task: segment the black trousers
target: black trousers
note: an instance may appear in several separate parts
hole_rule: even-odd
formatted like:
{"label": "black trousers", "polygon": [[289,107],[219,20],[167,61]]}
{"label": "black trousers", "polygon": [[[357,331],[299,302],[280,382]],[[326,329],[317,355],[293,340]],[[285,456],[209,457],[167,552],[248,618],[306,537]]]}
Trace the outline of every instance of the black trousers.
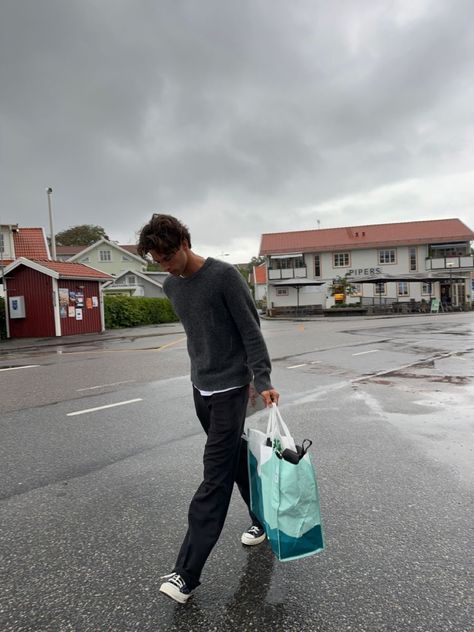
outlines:
{"label": "black trousers", "polygon": [[180,550],[174,570],[181,575],[189,588],[193,589],[199,585],[202,568],[218,539],[222,530],[228,510],[235,481],[243,498],[249,509],[249,513],[253,524],[261,525],[250,509],[250,497],[247,460],[246,442],[242,440],[242,435],[248,398],[248,385],[243,387],[205,397],[201,395],[197,389],[193,388],[196,413],[207,436],[203,459],[204,467],[204,478],[190,504],[188,515],[188,529]]}

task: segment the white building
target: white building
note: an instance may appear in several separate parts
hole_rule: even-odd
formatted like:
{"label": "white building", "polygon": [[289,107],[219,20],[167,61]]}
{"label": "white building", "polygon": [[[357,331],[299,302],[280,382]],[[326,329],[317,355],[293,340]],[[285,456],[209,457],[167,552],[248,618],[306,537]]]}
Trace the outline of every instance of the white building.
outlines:
{"label": "white building", "polygon": [[382,305],[389,309],[408,308],[429,305],[433,297],[439,299],[442,308],[460,308],[472,303],[471,274],[474,269],[474,257],[471,253],[470,242],[474,240],[474,232],[458,219],[447,219],[361,226],[262,234],[260,254],[267,257],[267,304],[270,314],[276,314],[297,309],[303,312],[314,313],[334,305],[334,298],[330,289],[334,279],[345,276],[355,285],[356,293],[347,301],[364,305]]}

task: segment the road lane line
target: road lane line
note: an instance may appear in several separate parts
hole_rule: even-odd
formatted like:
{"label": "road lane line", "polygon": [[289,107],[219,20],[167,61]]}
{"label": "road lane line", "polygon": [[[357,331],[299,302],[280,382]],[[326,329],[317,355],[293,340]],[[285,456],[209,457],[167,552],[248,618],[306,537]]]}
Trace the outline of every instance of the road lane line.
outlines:
{"label": "road lane line", "polygon": [[186,336],[183,337],[177,340],[157,348],[155,351],[160,351],[164,349],[168,348],[177,344],[185,340],[186,340]]}
{"label": "road lane line", "polygon": [[372,350],[361,352],[355,353],[351,355],[353,356],[358,356],[371,353],[377,352],[381,351],[377,349],[373,350]]}
{"label": "road lane line", "polygon": [[143,401],[142,398],[138,398],[129,400],[112,404],[86,409],[79,411],[72,412],[67,414],[67,416],[75,416],[84,414],[101,410],[115,407],[129,404],[141,401]]}
{"label": "road lane line", "polygon": [[9,371],[22,369],[33,368],[39,367],[41,365],[23,365],[25,366],[11,367],[5,368],[1,368],[0,371]]}
{"label": "road lane line", "polygon": [[305,366],[308,364],[306,363],[302,363],[304,364],[299,364],[291,366],[286,367],[289,369],[293,369]]}
{"label": "road lane line", "polygon": [[110,386],[120,385],[122,384],[135,382],[135,380],[128,380],[124,381],[120,381],[118,382],[99,385],[77,389],[75,390],[78,392],[90,390],[98,389]]}

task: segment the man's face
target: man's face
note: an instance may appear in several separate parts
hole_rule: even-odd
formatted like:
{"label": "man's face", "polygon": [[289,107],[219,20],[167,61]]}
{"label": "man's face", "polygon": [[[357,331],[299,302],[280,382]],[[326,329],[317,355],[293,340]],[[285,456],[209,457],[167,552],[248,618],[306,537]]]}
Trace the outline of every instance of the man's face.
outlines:
{"label": "man's face", "polygon": [[188,253],[189,249],[186,242],[183,242],[178,250],[173,253],[160,253],[154,250],[150,252],[154,261],[160,265],[163,270],[175,276],[178,276],[183,274],[187,265],[188,259]]}

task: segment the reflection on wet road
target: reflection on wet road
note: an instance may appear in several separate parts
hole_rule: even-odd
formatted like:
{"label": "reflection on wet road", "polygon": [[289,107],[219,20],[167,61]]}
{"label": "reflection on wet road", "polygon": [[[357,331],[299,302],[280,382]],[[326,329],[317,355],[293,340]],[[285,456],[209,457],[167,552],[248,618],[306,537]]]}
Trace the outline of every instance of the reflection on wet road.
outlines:
{"label": "reflection on wet road", "polygon": [[[295,562],[279,563],[266,544],[248,550],[240,544],[240,533],[249,525],[243,502],[234,494],[223,533],[205,568],[200,588],[186,606],[180,606],[158,594],[159,577],[171,571],[186,527],[187,503],[201,480],[203,436],[193,410],[185,339],[179,329],[167,329],[164,336],[147,335],[29,349],[0,352],[1,374],[0,469],[0,547],[4,572],[0,597],[0,628],[6,632],[36,631],[247,632],[258,630],[277,632],[467,632],[472,627],[468,607],[472,591],[472,484],[474,480],[474,331],[471,313],[389,319],[359,319],[349,322],[263,322],[274,366],[273,381],[282,394],[280,408],[296,439],[312,438],[311,454],[317,471],[327,547],[324,553]],[[250,419],[255,428],[265,425],[265,412]]]}

